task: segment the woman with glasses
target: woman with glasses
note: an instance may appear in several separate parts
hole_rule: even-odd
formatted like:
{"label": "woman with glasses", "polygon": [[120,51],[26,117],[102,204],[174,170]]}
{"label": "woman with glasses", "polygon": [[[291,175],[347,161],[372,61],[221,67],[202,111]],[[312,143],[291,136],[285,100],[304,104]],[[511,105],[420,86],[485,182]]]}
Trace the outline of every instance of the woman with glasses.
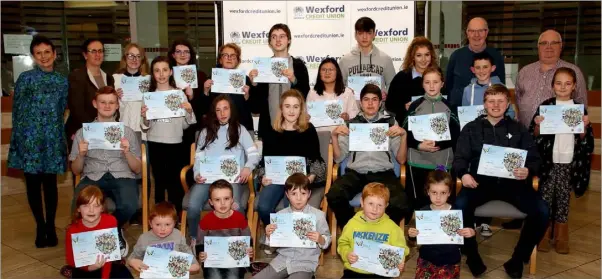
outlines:
{"label": "woman with glasses", "polygon": [[[249,131],[253,131],[253,122],[249,99],[249,89],[252,82],[252,79],[247,76],[246,79],[246,85],[243,86],[244,95],[236,94],[228,94],[234,105],[233,109],[237,110],[240,123]],[[240,65],[241,51],[240,47],[233,43],[229,43],[220,47],[217,60],[217,68],[231,69],[235,69]],[[210,90],[214,80],[208,79],[204,84],[203,89],[204,94],[210,98],[210,104],[218,96],[223,94],[221,93],[214,93]]]}
{"label": "woman with glasses", "polygon": [[106,74],[101,68],[104,58],[104,50],[103,43],[98,39],[86,39],[80,48],[85,61],[85,66],[75,70],[70,73],[68,79],[69,83],[68,106],[70,112],[68,120],[66,124],[66,134],[69,148],[72,144],[76,131],[82,127],[82,123],[89,123],[94,121],[97,115],[97,110],[91,105],[97,90],[105,86],[114,86],[114,80],[112,76]]}
{"label": "woman with glasses", "polygon": [[[30,52],[36,64],[34,69],[21,73],[15,85],[12,113],[12,130],[8,160],[8,167],[23,170],[25,178],[28,202],[34,216],[37,225],[35,245],[38,248],[56,246],[58,242],[55,227],[55,219],[58,198],[57,189],[57,174],[66,172],[66,146],[63,122],[63,116],[67,102],[68,86],[67,78],[54,70],[54,64],[56,57],[55,45],[47,38],[42,36],[35,36],[30,45]],[[42,200],[42,184],[44,195],[44,204]],[[44,216],[43,203],[45,206],[46,218]]]}
{"label": "woman with glasses", "polygon": [[[341,70],[335,58],[325,58],[320,64],[315,86],[309,93],[307,97],[307,102],[333,100],[341,100],[343,107],[340,117],[346,121],[355,117],[360,112],[353,92],[350,88],[346,87],[344,83]],[[332,131],[336,126],[315,128],[319,131]]]}

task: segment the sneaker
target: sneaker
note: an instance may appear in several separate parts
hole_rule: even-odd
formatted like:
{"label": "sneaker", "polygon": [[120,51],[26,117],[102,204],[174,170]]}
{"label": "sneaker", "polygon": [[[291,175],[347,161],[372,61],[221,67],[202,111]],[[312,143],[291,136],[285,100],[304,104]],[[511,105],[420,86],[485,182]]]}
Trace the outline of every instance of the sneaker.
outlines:
{"label": "sneaker", "polygon": [[127,255],[129,251],[129,246],[123,235],[124,234],[123,229],[119,229],[118,237],[119,239],[119,245],[122,259],[123,257],[124,259]]}
{"label": "sneaker", "polygon": [[196,252],[196,239],[194,238],[190,238],[190,247],[193,254],[193,255],[198,256]]}
{"label": "sneaker", "polygon": [[484,223],[478,228],[478,229],[481,236],[485,237],[489,237],[492,236],[492,231],[489,225]]}
{"label": "sneaker", "polygon": [[73,267],[72,267],[68,265],[64,265],[60,270],[60,274],[66,278],[72,278],[72,275]]}

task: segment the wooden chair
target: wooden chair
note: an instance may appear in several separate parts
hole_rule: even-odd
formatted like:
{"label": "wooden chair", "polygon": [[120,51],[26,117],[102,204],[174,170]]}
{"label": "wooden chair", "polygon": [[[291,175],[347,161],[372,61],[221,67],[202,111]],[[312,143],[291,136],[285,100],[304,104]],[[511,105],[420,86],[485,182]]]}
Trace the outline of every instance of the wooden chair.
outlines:
{"label": "wooden chair", "polygon": [[[334,162],[333,155],[333,148],[330,142],[330,131],[319,131],[318,136],[320,144],[320,152],[322,157],[326,163],[326,184],[323,188],[313,189],[308,204],[321,209],[327,218],[327,213],[328,205],[326,199],[326,194],[330,188],[332,181],[332,167]],[[255,208],[252,220],[252,229],[254,236],[258,236],[260,235],[260,230],[262,227],[260,224],[259,215]],[[284,197],[276,207],[275,212],[284,209]],[[257,254],[257,238],[253,237],[253,241],[254,253]],[[322,250],[319,260],[319,265],[323,265],[323,252]],[[331,244],[336,242],[336,238],[333,236]],[[258,203],[258,199],[254,206],[256,207]]]}
{"label": "wooden chair", "polygon": [[[143,228],[143,232],[148,231],[149,227],[148,221],[149,212],[149,208],[148,199],[149,195],[147,187],[149,181],[147,181],[147,175],[148,171],[147,167],[146,146],[143,142],[141,145],[141,154],[142,174],[141,172],[142,180],[142,210],[143,214],[142,218]],[[107,197],[105,199],[105,209],[111,213],[115,211],[116,207],[115,202],[111,198]],[[74,185],[76,188],[81,179],[81,175],[75,175],[75,181]]]}
{"label": "wooden chair", "polygon": [[[196,143],[192,143],[190,150],[190,164],[186,166],[181,170],[180,177],[181,184],[184,190],[185,194],[182,202],[183,208],[181,219],[181,232],[184,237],[186,235],[187,223],[187,216],[188,202],[190,198],[190,187],[187,180],[187,174],[193,169],[195,161]],[[255,200],[255,195],[253,181],[253,175],[251,174],[247,183],[248,187],[243,190],[242,197],[243,203],[247,198],[247,219],[249,223],[249,227],[251,230],[251,235],[252,239],[255,239],[255,235],[252,229],[252,225],[251,220],[254,213],[253,205]],[[209,211],[213,210],[210,204],[207,202],[202,209],[201,214],[205,213]]]}
{"label": "wooden chair", "polygon": [[[331,228],[330,228],[333,241],[331,245],[331,255],[336,257],[337,253],[337,225],[337,221],[333,211],[329,209],[328,217]],[[399,176],[401,185],[405,188],[406,168],[402,163],[399,167]],[[340,164],[334,164],[332,168],[332,180],[333,184],[338,177],[338,175]],[[361,191],[350,201],[350,205],[355,207],[356,211],[360,205],[356,203],[361,199]],[[405,219],[402,219],[399,224],[402,231],[405,230]],[[340,163],[346,166],[346,161]]]}
{"label": "wooden chair", "polygon": [[[497,200],[492,200],[476,208],[474,215],[476,217],[490,217],[503,218],[520,219],[524,219],[528,216],[526,214],[520,211],[515,207],[509,203],[503,201]],[[537,245],[533,250],[530,258],[529,271],[529,275],[535,275],[536,271],[536,267]],[[459,177],[456,181],[456,196],[458,195],[463,185]],[[537,176],[534,176],[532,182],[533,188],[537,191],[539,187],[539,180]]]}

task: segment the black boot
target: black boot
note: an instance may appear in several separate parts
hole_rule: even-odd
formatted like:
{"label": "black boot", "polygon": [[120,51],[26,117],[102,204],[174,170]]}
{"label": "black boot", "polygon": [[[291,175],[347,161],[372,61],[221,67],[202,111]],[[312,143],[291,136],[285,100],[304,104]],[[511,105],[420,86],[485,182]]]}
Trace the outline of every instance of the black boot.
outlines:
{"label": "black boot", "polygon": [[506,272],[511,278],[522,278],[523,270],[523,264],[522,260],[513,258],[512,256],[512,258],[503,265]]}
{"label": "black boot", "polygon": [[38,248],[43,248],[47,246],[46,234],[44,226],[38,226],[36,231],[36,235],[35,246]]}
{"label": "black boot", "polygon": [[487,269],[480,256],[481,255],[475,254],[477,255],[472,255],[471,257],[467,257],[467,261],[466,262],[469,267],[470,270],[474,277],[478,277],[482,275]]}
{"label": "black boot", "polygon": [[47,224],[46,227],[46,243],[48,247],[54,247],[58,245],[58,240],[55,227],[54,224]]}

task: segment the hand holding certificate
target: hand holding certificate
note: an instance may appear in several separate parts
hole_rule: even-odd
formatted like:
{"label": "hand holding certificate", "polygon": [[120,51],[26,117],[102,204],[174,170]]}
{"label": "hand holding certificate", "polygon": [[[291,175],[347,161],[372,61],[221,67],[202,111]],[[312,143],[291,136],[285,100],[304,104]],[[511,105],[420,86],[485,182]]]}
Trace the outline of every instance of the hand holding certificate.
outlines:
{"label": "hand holding certificate", "polygon": [[213,84],[211,87],[211,92],[223,93],[240,94],[244,94],[243,88],[246,84],[246,76],[243,70],[234,69],[212,68],[212,76]]}
{"label": "hand holding certificate", "polygon": [[282,74],[282,71],[289,68],[288,58],[281,58],[259,57],[255,57],[254,60],[254,67],[258,70],[258,74],[253,80],[253,82],[262,83],[288,83],[289,81],[287,77]]}
{"label": "hand holding certificate", "polygon": [[343,111],[343,107],[342,100],[336,100],[316,101],[307,103],[308,113],[311,117],[310,122],[316,127],[334,126],[343,124],[344,120],[340,116]]}
{"label": "hand holding certificate", "polygon": [[150,83],[150,75],[145,76],[133,77],[125,76],[121,77],[121,87],[123,91],[123,97],[120,99],[125,102],[132,101],[142,101],[142,94],[149,91]]}
{"label": "hand holding certificate", "polygon": [[389,277],[397,277],[400,275],[399,266],[404,261],[404,248],[401,248],[369,240],[357,238],[354,238],[354,248],[353,252],[358,256],[358,260],[354,263],[350,265],[353,267],[382,276]]}
{"label": "hand holding certificate", "polygon": [[189,278],[189,272],[193,259],[193,255],[170,250],[152,247],[148,246],[146,249],[143,262],[149,268],[140,272],[140,278]]}
{"label": "hand holding certificate", "polygon": [[408,129],[412,131],[414,138],[418,141],[430,140],[435,141],[442,141],[451,140],[451,136],[447,117],[445,113],[433,113],[435,114],[430,114],[415,116],[409,116]]}
{"label": "hand holding certificate", "polygon": [[461,129],[468,123],[474,120],[480,116],[482,115],[486,115],[487,113],[483,105],[478,105],[474,106],[462,106],[458,107],[458,116],[460,124],[460,129]]}
{"label": "hand holding certificate", "polygon": [[247,250],[250,246],[250,236],[234,236],[232,237],[204,237],[204,245],[207,256],[204,262],[205,267],[223,268],[246,267],[250,266],[250,259]]}
{"label": "hand holding certificate", "polygon": [[171,90],[167,91],[162,91],[143,93],[143,98],[144,104],[147,108],[146,115],[147,120],[170,118],[184,117],[186,115],[186,111],[181,106],[187,99],[183,92],[180,90]]}
{"label": "hand holding certificate", "polygon": [[583,120],[584,112],[584,104],[578,104],[576,105],[552,105],[540,106],[540,115],[544,117],[544,119],[540,124],[540,134],[579,134],[584,132],[584,124]]}
{"label": "hand holding certificate", "polygon": [[366,124],[350,123],[349,131],[349,151],[389,151],[389,137],[386,135],[389,128],[387,123],[370,123]]}
{"label": "hand holding certificate", "polygon": [[71,235],[72,247],[76,268],[92,265],[96,263],[97,254],[105,257],[107,262],[115,261],[121,259],[121,255],[118,240],[117,228],[108,228],[110,229],[105,229],[73,234]]}
{"label": "hand holding certificate", "polygon": [[464,238],[457,233],[463,227],[462,210],[434,210],[432,211],[416,211],[416,228],[419,232],[417,239],[418,244],[422,245],[429,244],[464,244]]}
{"label": "hand holding certificate", "polygon": [[482,175],[505,178],[516,179],[516,178],[513,172],[516,169],[525,167],[526,158],[528,152],[525,150],[484,144],[482,150],[478,167],[477,173]]}
{"label": "hand holding certificate", "polygon": [[361,91],[366,84],[373,84],[378,86],[382,91],[382,77],[380,76],[349,76],[347,82],[348,82],[347,87],[351,88],[354,92],[354,95],[356,100],[360,100],[360,95]]}
{"label": "hand holding certificate", "polygon": [[316,231],[316,220],[315,215],[311,214],[297,213],[280,213],[276,214],[272,213],[270,216],[271,224],[276,224],[276,229],[270,236],[269,241],[270,247],[288,247],[311,248],[317,248],[317,243],[307,238],[307,233]]}
{"label": "hand holding certificate", "polygon": [[121,140],[124,136],[124,124],[121,122],[93,122],[91,123],[83,123],[83,137],[88,143],[88,149],[120,150],[121,148]]}
{"label": "hand holding certificate", "polygon": [[234,183],[236,179],[239,175],[241,170],[239,159],[234,155],[225,155],[217,157],[209,157],[204,155],[204,152],[197,152],[195,158],[195,164],[198,166],[201,176],[206,179],[205,183],[211,183],[217,180],[222,179],[226,180],[231,183]]}
{"label": "hand holding certificate", "polygon": [[177,66],[173,67],[173,73],[177,88],[183,89],[189,86],[194,89],[198,87],[197,74],[196,65],[188,65],[184,66]]}
{"label": "hand holding certificate", "polygon": [[284,185],[287,178],[291,175],[295,173],[300,173],[307,174],[306,169],[306,162],[304,157],[292,156],[265,156],[264,159],[265,165],[266,177],[272,180],[272,184]]}

